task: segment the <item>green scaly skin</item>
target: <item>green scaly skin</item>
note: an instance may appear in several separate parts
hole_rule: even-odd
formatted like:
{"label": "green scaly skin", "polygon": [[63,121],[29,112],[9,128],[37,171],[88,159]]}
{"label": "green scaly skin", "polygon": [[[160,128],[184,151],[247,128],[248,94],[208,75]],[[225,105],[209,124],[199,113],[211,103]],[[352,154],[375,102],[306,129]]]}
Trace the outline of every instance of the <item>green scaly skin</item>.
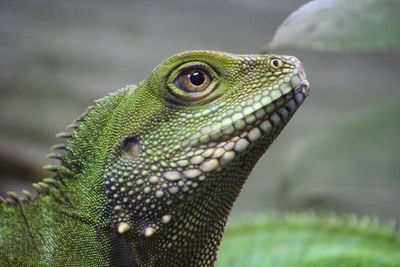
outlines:
{"label": "green scaly skin", "polygon": [[[0,258],[3,265],[40,266],[213,266],[229,212],[251,170],[308,94],[308,84],[301,64],[295,57],[272,55],[238,55],[208,51],[188,51],[174,56],[161,63],[138,87],[128,86],[99,101],[72,125],[73,133],[60,133],[59,137],[69,137],[65,146],[57,144],[50,156],[62,160],[59,167],[46,166],[56,171],[55,178],[36,184],[39,196],[32,200],[21,201],[11,192],[7,203],[0,206]],[[201,89],[188,86],[186,77],[195,71],[204,73],[209,79]]]}

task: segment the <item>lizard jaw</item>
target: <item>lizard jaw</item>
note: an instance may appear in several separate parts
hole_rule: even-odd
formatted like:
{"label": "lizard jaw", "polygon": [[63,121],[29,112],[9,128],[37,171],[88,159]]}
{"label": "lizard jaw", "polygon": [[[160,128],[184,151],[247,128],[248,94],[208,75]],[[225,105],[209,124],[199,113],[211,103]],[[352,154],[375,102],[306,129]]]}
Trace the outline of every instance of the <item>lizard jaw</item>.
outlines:
{"label": "lizard jaw", "polygon": [[309,84],[307,80],[302,80],[291,90],[286,94],[281,96],[272,102],[270,97],[262,98],[260,102],[253,105],[253,107],[246,107],[222,121],[208,127],[203,128],[198,134],[193,136],[190,141],[190,147],[198,147],[204,145],[211,146],[215,146],[219,143],[233,139],[236,137],[243,137],[254,129],[261,126],[260,131],[266,132],[265,126],[267,128],[268,121],[272,124],[278,124],[280,119],[275,116],[285,118],[288,114],[285,113],[293,113],[302,103],[309,93]]}
{"label": "lizard jaw", "polygon": [[201,181],[205,179],[205,174],[226,165],[243,152],[247,150],[250,145],[262,138],[271,136],[285,124],[303,102],[308,95],[309,91],[309,84],[307,80],[303,79],[299,79],[293,88],[287,93],[279,97],[275,100],[265,105],[261,104],[259,108],[245,114],[246,109],[243,110],[240,117],[234,119],[235,115],[231,116],[230,124],[221,126],[219,130],[207,132],[203,131],[203,136],[196,135],[189,143],[186,149],[197,150],[187,159],[175,161],[180,170],[172,170],[163,172],[163,176],[166,180],[173,181],[197,178]]}

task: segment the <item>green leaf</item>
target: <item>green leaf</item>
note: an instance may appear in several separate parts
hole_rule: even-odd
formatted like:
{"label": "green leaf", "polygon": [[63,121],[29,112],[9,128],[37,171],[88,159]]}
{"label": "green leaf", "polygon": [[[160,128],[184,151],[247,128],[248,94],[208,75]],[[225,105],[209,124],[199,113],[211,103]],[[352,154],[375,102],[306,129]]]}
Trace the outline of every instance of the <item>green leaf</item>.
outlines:
{"label": "green leaf", "polygon": [[395,233],[393,224],[383,225],[373,218],[367,217],[345,216],[338,216],[334,214],[295,213],[282,216],[270,215],[245,223],[228,227],[221,245],[216,264],[217,267],[239,267],[243,266],[260,267],[345,267],[392,267],[399,266],[400,258],[400,237]]}
{"label": "green leaf", "polygon": [[272,41],[268,46],[269,49],[283,48],[288,47],[337,52],[377,52],[400,49],[400,0],[315,0],[306,4],[290,15],[281,25],[278,29]]}

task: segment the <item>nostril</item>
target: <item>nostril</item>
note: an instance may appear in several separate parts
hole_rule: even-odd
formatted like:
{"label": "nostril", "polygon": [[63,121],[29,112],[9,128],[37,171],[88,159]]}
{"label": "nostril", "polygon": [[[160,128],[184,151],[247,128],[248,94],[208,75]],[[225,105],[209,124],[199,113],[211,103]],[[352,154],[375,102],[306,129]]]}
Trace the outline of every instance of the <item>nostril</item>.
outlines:
{"label": "nostril", "polygon": [[271,61],[271,63],[275,68],[279,68],[282,64],[280,60],[279,59],[275,59]]}
{"label": "nostril", "polygon": [[301,83],[303,84],[302,89],[302,91],[303,95],[308,96],[310,88],[309,90],[309,88],[310,86],[308,81],[306,80],[305,80]]}
{"label": "nostril", "polygon": [[299,68],[299,75],[301,79],[301,80],[305,80],[306,79],[306,75],[304,69],[300,63]]}

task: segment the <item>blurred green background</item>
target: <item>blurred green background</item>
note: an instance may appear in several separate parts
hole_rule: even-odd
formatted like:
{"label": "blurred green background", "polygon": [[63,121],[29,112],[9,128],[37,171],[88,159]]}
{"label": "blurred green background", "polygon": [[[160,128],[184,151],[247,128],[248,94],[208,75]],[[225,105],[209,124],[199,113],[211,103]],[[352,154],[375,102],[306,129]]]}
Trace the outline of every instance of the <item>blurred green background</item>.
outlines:
{"label": "blurred green background", "polygon": [[[249,0],[189,1],[180,0],[162,1],[76,1],[26,0],[26,1],[0,1],[0,195],[10,190],[19,191],[23,188],[30,188],[29,184],[51,174],[41,171],[41,166],[53,162],[45,157],[48,147],[60,141],[54,138],[54,134],[62,130],[94,100],[128,84],[136,84],[147,76],[157,64],[174,53],[190,49],[208,49],[239,53],[255,53],[272,39],[274,32],[286,17],[307,1],[284,0],[278,1]],[[400,52],[345,54],[286,49],[272,52],[295,55],[303,61],[311,87],[311,95],[256,167],[246,184],[233,210],[232,220],[245,220],[256,214],[273,210],[284,211],[314,210],[374,215],[384,220],[393,218],[400,222],[400,97]]]}

